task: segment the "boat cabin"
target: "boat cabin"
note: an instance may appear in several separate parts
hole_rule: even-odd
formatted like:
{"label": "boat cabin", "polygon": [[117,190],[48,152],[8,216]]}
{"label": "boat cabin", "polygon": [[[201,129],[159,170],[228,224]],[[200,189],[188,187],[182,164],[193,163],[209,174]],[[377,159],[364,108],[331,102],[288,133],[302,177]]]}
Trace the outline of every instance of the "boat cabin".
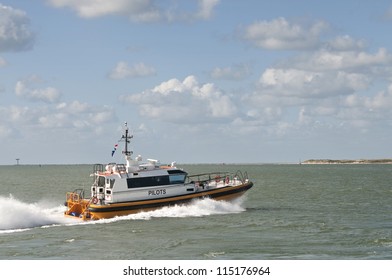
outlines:
{"label": "boat cabin", "polygon": [[[97,197],[98,201],[103,204],[125,201],[129,201],[131,195],[136,198],[142,190],[154,188],[155,189],[164,187],[167,188],[171,188],[175,186],[179,186],[183,187],[185,183],[188,173],[176,167],[172,164],[169,166],[158,166],[156,161],[154,164],[150,164],[140,165],[138,169],[133,167],[131,172],[127,172],[127,168],[122,164],[111,163],[106,166],[104,171],[102,164],[96,164],[94,168],[94,182],[91,188],[91,197]],[[159,192],[164,195],[168,190],[164,189]],[[151,191],[146,194],[152,195]]]}

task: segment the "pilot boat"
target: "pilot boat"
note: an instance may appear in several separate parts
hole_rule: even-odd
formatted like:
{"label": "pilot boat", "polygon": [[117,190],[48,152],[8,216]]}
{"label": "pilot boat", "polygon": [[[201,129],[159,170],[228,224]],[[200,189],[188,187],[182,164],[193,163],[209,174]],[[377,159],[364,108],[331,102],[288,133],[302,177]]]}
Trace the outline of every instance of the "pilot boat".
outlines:
{"label": "pilot boat", "polygon": [[232,200],[242,195],[253,186],[246,172],[237,171],[236,173],[216,172],[192,175],[188,175],[186,171],[176,166],[175,162],[168,165],[161,165],[158,160],[149,159],[143,163],[140,155],[132,159],[133,152],[128,150],[128,145],[133,137],[130,133],[126,122],[125,124],[124,133],[119,141],[126,143],[123,152],[126,164],[110,163],[106,165],[96,163],[93,167],[93,181],[90,196],[86,198],[84,189],[78,189],[67,193],[65,205],[67,208],[65,212],[65,217],[73,217],[83,220],[95,220],[127,215],[145,211],[149,211],[171,205],[187,203],[195,199],[208,198],[219,200]]}

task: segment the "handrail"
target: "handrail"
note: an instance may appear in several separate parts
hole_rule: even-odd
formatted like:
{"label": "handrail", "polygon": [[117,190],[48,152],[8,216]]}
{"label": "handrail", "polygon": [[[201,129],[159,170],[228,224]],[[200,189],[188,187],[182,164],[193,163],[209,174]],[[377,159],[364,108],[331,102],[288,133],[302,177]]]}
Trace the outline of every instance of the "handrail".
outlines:
{"label": "handrail", "polygon": [[189,177],[203,176],[207,175],[222,174],[230,174],[230,172],[208,172],[210,173],[206,173],[196,174],[188,176]]}
{"label": "handrail", "polygon": [[243,183],[248,180],[248,175],[246,171],[243,174],[242,171],[238,170],[235,175],[235,177],[238,177],[241,181]]}
{"label": "handrail", "polygon": [[[229,173],[231,172],[209,172],[211,173],[194,174],[196,175],[187,176],[187,180],[189,181],[193,181],[206,182],[216,180],[217,178],[221,178],[232,175]],[[197,180],[193,179],[196,178],[197,178]]]}
{"label": "handrail", "polygon": [[84,199],[84,189],[76,189],[72,192],[67,192],[66,197],[67,200],[71,200],[73,202],[78,202]]}
{"label": "handrail", "polygon": [[239,170],[234,174],[229,172],[216,172],[204,173],[192,175],[187,177],[188,182],[195,182],[193,181],[202,182],[208,182],[221,179],[228,176],[233,180],[238,180],[244,183],[250,179],[248,179],[248,175],[247,171],[243,172]]}
{"label": "handrail", "polygon": [[89,209],[89,205],[91,204],[93,197],[89,199],[84,199],[84,190],[82,189],[76,189],[75,191],[71,192],[67,192],[66,197],[66,199],[68,203],[68,209],[65,213],[70,213],[71,209],[76,212],[79,217],[83,217],[83,220],[86,220],[91,219],[91,214]]}

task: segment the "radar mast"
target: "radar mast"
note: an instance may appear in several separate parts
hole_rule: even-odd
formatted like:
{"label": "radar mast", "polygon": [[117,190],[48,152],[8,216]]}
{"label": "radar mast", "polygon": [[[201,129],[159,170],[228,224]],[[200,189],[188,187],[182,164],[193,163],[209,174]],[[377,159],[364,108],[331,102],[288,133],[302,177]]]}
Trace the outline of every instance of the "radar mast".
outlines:
{"label": "radar mast", "polygon": [[125,122],[125,135],[122,135],[121,140],[119,141],[124,141],[125,143],[125,148],[122,153],[127,157],[130,157],[132,155],[132,151],[129,151],[128,148],[128,144],[130,143],[130,139],[134,138],[132,137],[134,136],[129,134],[129,130],[127,124],[127,122]]}

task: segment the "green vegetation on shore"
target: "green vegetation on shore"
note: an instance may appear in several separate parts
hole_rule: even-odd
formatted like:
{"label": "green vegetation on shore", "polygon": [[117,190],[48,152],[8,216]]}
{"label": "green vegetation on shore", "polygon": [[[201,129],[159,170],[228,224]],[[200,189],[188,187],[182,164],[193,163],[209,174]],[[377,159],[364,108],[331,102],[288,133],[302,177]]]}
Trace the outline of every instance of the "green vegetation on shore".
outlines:
{"label": "green vegetation on shore", "polygon": [[341,160],[325,159],[311,159],[301,162],[301,164],[392,164],[392,159],[363,159],[349,160],[345,159]]}

